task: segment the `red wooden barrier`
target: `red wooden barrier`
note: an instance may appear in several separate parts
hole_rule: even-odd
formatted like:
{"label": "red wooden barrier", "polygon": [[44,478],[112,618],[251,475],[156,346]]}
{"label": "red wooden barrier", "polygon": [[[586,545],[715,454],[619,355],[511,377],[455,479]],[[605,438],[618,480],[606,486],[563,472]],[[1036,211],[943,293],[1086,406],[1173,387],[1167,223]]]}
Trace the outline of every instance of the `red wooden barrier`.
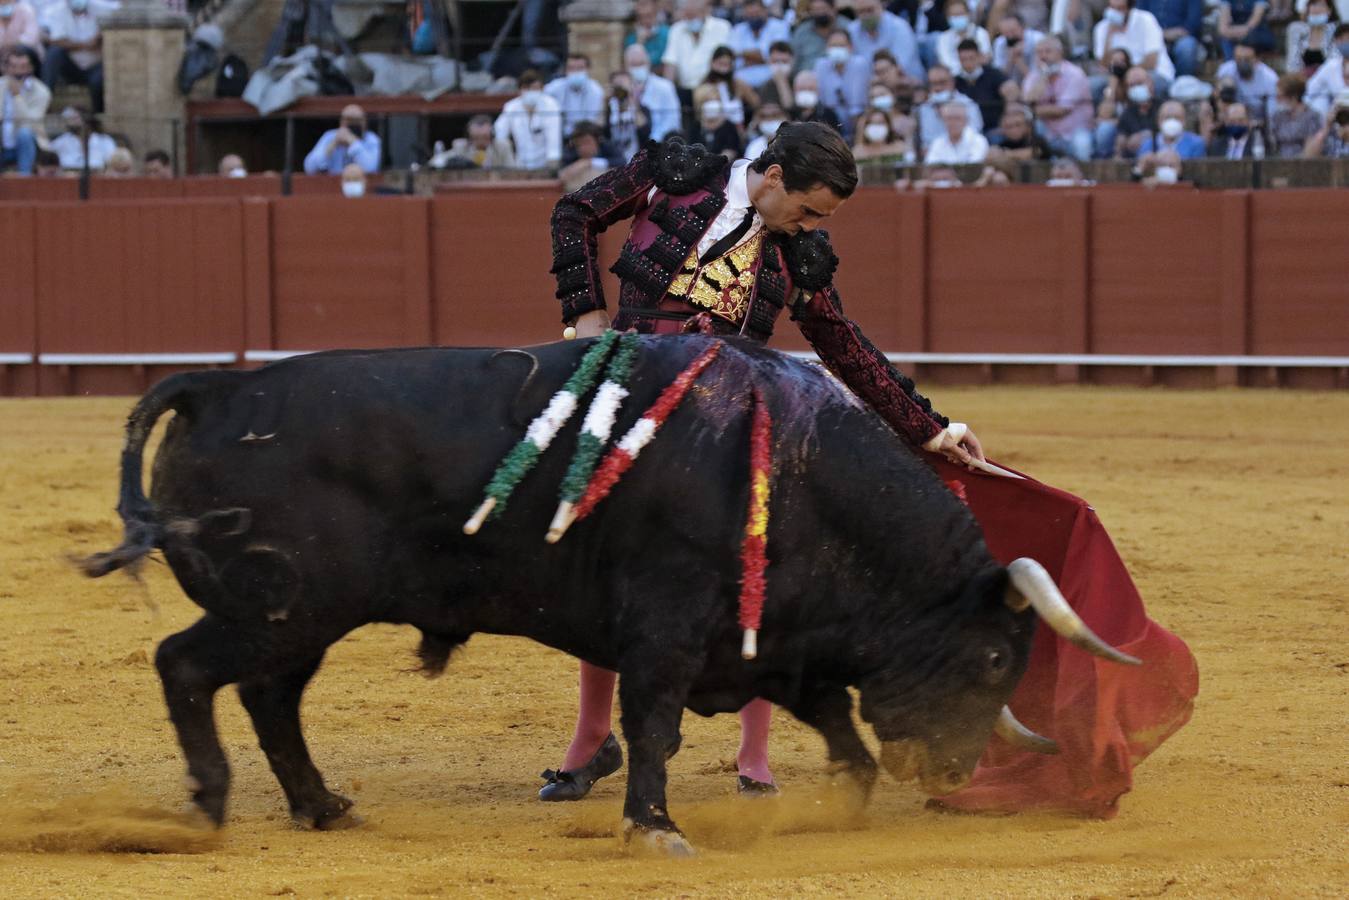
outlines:
{"label": "red wooden barrier", "polygon": [[[43,353],[131,353],[237,351],[243,344],[241,209],[238,202],[201,200],[46,205],[35,208],[37,323]],[[130,371],[124,366],[74,366],[64,369],[41,367],[41,393],[139,391],[154,373]]]}
{"label": "red wooden barrier", "polygon": [[[38,350],[35,294],[34,287],[36,275],[36,237],[34,233],[34,214],[31,208],[14,204],[0,206],[0,321],[0,353],[26,354],[35,357]],[[27,395],[36,392],[36,367],[32,365],[16,365],[0,364],[0,396],[7,394]]]}
{"label": "red wooden barrier", "polygon": [[[381,347],[428,344],[432,341],[428,237],[430,200],[412,197],[373,197],[354,200],[338,196],[283,198],[272,201],[271,230],[271,266],[272,340],[276,347],[286,349],[316,349],[332,347]],[[479,258],[474,265],[484,269],[486,262]]]}
{"label": "red wooden barrier", "polygon": [[135,200],[174,199],[183,197],[183,180],[174,178],[129,177],[124,178],[95,175],[90,178],[89,200]]}
{"label": "red wooden barrier", "polygon": [[202,197],[234,197],[253,196],[276,197],[281,195],[281,180],[279,175],[271,174],[256,174],[238,178],[212,175],[186,177],[179,180],[182,188],[182,195],[187,198]]}
{"label": "red wooden barrier", "polygon": [[[562,326],[554,292],[548,224],[557,188],[533,183],[439,192],[434,198],[342,198],[331,176],[296,181],[333,191],[329,196],[7,204],[0,208],[0,352],[119,353],[319,349],[423,344],[506,345],[556,340]],[[1349,355],[1349,305],[1344,302],[1349,249],[1349,193],[1333,191],[1250,192],[1030,190],[943,192],[899,195],[879,188],[860,190],[828,225],[842,258],[838,281],[846,312],[885,350],[948,353]],[[1130,369],[1092,367],[1084,376],[1075,365],[961,367],[918,366],[920,377],[1121,380],[1214,383],[1215,367]],[[108,367],[40,367],[38,373],[9,369],[0,392],[139,391],[158,371]],[[1233,366],[1216,370],[1217,383],[1289,383],[1326,387],[1346,379],[1337,369],[1258,371]],[[628,230],[623,222],[600,237],[602,267],[611,265]],[[185,194],[236,189],[233,178],[179,180]],[[774,343],[785,350],[806,345],[784,314]],[[611,311],[617,303],[617,279],[602,275]],[[277,181],[258,175],[259,188],[280,187]]]}
{"label": "red wooden barrier", "polygon": [[10,177],[0,177],[0,202],[51,202],[74,201],[79,199],[79,183],[76,177]]}

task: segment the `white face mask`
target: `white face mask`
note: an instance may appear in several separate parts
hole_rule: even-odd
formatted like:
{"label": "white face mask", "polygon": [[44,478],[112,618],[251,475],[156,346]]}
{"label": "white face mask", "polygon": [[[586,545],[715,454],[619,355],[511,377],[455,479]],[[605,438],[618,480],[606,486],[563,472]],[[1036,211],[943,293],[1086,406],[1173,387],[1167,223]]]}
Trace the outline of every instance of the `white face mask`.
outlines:
{"label": "white face mask", "polygon": [[245,169],[240,167],[232,168],[228,173],[228,177],[235,178],[242,178],[247,176],[247,173]]}
{"label": "white face mask", "polygon": [[785,76],[789,75],[792,67],[791,63],[781,62],[776,62],[771,64],[774,75],[779,76]]}
{"label": "white face mask", "polygon": [[1161,184],[1176,184],[1178,180],[1178,171],[1174,167],[1168,166],[1158,166],[1155,170],[1154,174],[1157,182]]}
{"label": "white face mask", "polygon": [[763,135],[770,138],[775,135],[783,123],[783,120],[773,119],[760,121],[759,130]]}
{"label": "white face mask", "polygon": [[930,103],[938,105],[946,103],[953,99],[953,92],[948,90],[932,92],[928,98]]}
{"label": "white face mask", "polygon": [[869,123],[864,128],[864,134],[867,141],[871,143],[884,143],[889,135],[889,127],[882,123]]}
{"label": "white face mask", "polygon": [[640,83],[645,81],[648,77],[651,69],[647,66],[633,66],[628,69],[629,76],[636,82]]}
{"label": "white face mask", "polygon": [[700,111],[702,119],[705,121],[717,120],[724,116],[724,112],[722,104],[718,101],[708,101],[703,104]]}
{"label": "white face mask", "polygon": [[365,185],[363,181],[344,181],[341,184],[342,194],[348,198],[358,198],[364,196],[365,192]]}
{"label": "white face mask", "polygon": [[1184,124],[1181,120],[1174,118],[1167,118],[1160,123],[1159,129],[1164,136],[1169,139],[1174,139],[1184,132]]}
{"label": "white face mask", "polygon": [[1130,86],[1127,91],[1128,100],[1136,104],[1141,104],[1147,102],[1151,96],[1151,90],[1145,85],[1138,84]]}
{"label": "white face mask", "polygon": [[849,48],[841,46],[829,46],[826,51],[827,58],[833,63],[839,65],[846,63],[851,55]]}
{"label": "white face mask", "polygon": [[894,97],[888,94],[884,94],[871,98],[871,104],[873,108],[884,111],[890,110],[894,105]]}
{"label": "white face mask", "polygon": [[1116,25],[1123,25],[1126,20],[1126,14],[1123,12],[1114,8],[1108,8],[1103,12],[1103,17],[1108,23]]}
{"label": "white face mask", "polygon": [[536,105],[541,97],[543,92],[537,89],[530,89],[522,92],[520,96],[524,104],[531,107]]}
{"label": "white face mask", "polygon": [[818,92],[810,90],[800,90],[795,93],[797,104],[800,108],[813,108],[818,102]]}
{"label": "white face mask", "polygon": [[1070,178],[1049,178],[1045,184],[1049,187],[1073,187],[1077,185],[1077,180]]}

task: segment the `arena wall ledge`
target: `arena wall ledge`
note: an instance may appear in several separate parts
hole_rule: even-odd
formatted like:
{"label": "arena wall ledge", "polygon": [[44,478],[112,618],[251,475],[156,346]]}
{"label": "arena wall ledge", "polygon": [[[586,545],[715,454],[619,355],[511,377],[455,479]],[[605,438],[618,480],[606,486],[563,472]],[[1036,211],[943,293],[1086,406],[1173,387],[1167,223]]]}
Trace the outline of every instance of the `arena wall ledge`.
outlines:
{"label": "arena wall ledge", "polygon": [[[560,328],[549,268],[548,218],[559,189],[544,182],[455,187],[428,197],[341,198],[325,183],[311,196],[277,197],[265,175],[253,190],[218,179],[177,179],[167,196],[133,199],[135,185],[100,181],[101,203],[34,195],[31,179],[15,195],[10,178],[0,188],[0,391],[7,395],[130,394],[172,371],[213,366],[245,367],[290,354],[330,348],[417,345],[518,345],[558,339]],[[1019,189],[899,194],[889,188],[862,188],[829,228],[843,261],[837,281],[848,312],[880,347],[924,382],[1153,383],[1181,386],[1243,385],[1342,388],[1349,386],[1349,242],[1327,236],[1349,234],[1349,192],[1330,190]],[[798,353],[810,349],[784,316],[774,345]],[[624,235],[619,227],[601,237],[602,256],[613,260]],[[605,296],[616,298],[616,282],[608,276]]]}

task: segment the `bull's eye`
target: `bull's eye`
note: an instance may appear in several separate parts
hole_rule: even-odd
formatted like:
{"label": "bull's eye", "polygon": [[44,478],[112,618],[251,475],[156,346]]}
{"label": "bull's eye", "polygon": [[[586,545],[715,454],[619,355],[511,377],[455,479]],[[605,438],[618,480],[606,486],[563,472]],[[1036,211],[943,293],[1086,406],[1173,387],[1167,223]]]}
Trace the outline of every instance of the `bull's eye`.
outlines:
{"label": "bull's eye", "polygon": [[1007,654],[1000,649],[990,649],[986,651],[985,666],[985,674],[990,683],[998,683],[1006,674],[1011,663]]}

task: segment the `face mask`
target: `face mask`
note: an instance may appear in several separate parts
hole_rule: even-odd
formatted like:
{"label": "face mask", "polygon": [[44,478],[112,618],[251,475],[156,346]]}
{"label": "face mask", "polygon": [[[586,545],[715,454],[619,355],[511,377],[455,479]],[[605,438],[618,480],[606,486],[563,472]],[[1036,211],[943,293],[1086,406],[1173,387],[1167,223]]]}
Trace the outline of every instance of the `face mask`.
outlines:
{"label": "face mask", "polygon": [[633,80],[639,83],[644,82],[648,77],[651,69],[647,66],[633,66],[628,69],[628,73]]}
{"label": "face mask", "polygon": [[880,22],[880,16],[866,16],[859,19],[861,26],[868,31],[874,32],[877,28]]}
{"label": "face mask", "polygon": [[837,46],[832,46],[827,48],[826,53],[829,61],[837,65],[845,64],[851,56],[851,52],[847,47]]}
{"label": "face mask", "polygon": [[744,20],[751,30],[756,33],[760,31],[766,23],[766,18],[748,18]]}
{"label": "face mask", "polygon": [[236,178],[242,178],[247,176],[246,169],[237,167],[230,170],[227,177]]}
{"label": "face mask", "polygon": [[1349,126],[1349,110],[1341,110],[1336,113],[1335,121],[1337,125],[1342,127]]}
{"label": "face mask", "polygon": [[1239,139],[1245,136],[1248,131],[1248,126],[1244,125],[1228,125],[1224,127],[1226,132],[1231,138]]}
{"label": "face mask", "polygon": [[729,80],[731,77],[731,70],[710,69],[709,76],[714,80]]}
{"label": "face mask", "polygon": [[957,31],[963,31],[969,24],[969,20],[968,16],[952,16],[948,18],[949,27]]}
{"label": "face mask", "polygon": [[1229,86],[1221,87],[1218,95],[1221,102],[1230,104],[1236,102],[1237,96],[1235,87]]}
{"label": "face mask", "polygon": [[1181,120],[1174,118],[1170,118],[1163,120],[1160,124],[1159,129],[1166,138],[1173,140],[1183,133],[1184,129],[1184,124]]}
{"label": "face mask", "polygon": [[704,121],[709,121],[719,119],[723,116],[723,110],[721,102],[710,101],[703,104],[701,108],[701,116]]}
{"label": "face mask", "polygon": [[1056,62],[1056,63],[1043,64],[1043,70],[1046,75],[1051,77],[1057,75],[1060,70],[1060,64]]}
{"label": "face mask", "polygon": [[362,197],[365,193],[365,186],[364,182],[358,181],[343,181],[341,185],[343,195],[348,198],[357,198]]}
{"label": "face mask", "polygon": [[871,106],[876,109],[884,111],[890,110],[894,105],[894,97],[886,93],[886,95],[879,95],[871,99]]}
{"label": "face mask", "polygon": [[812,16],[812,21],[815,26],[822,29],[828,27],[833,23],[834,17],[830,13]]}
{"label": "face mask", "polygon": [[976,81],[981,75],[983,71],[982,66],[978,66],[973,71],[961,72],[966,81]]}
{"label": "face mask", "polygon": [[1128,88],[1127,95],[1129,100],[1136,104],[1141,104],[1147,102],[1151,96],[1151,90],[1145,85],[1133,85]]}
{"label": "face mask", "polygon": [[566,78],[567,84],[574,89],[580,89],[584,88],[588,80],[588,74],[582,71],[567,73]]}
{"label": "face mask", "polygon": [[1175,184],[1178,180],[1178,172],[1174,167],[1166,166],[1158,166],[1154,172],[1155,179],[1160,184]]}
{"label": "face mask", "polygon": [[1123,25],[1126,19],[1125,13],[1114,8],[1107,8],[1103,14],[1104,20],[1114,25]]}
{"label": "face mask", "polygon": [[783,77],[789,75],[791,70],[791,63],[776,62],[771,64],[773,72],[775,76]]}
{"label": "face mask", "polygon": [[815,107],[818,102],[818,92],[809,90],[801,90],[796,92],[795,97],[799,108],[808,109]]}
{"label": "face mask", "polygon": [[960,186],[961,182],[957,180],[941,179],[937,180],[934,180],[929,183],[930,188],[945,189],[956,188]]}
{"label": "face mask", "polygon": [[1113,76],[1122,80],[1127,75],[1128,65],[1122,64],[1116,64],[1111,66],[1111,72]]}
{"label": "face mask", "polygon": [[1022,36],[1013,36],[1005,38],[1007,46],[1013,48],[1018,47],[1022,40]]}
{"label": "face mask", "polygon": [[1244,80],[1250,79],[1254,72],[1254,63],[1249,61],[1239,61],[1236,65],[1236,69],[1240,78]]}
{"label": "face mask", "polygon": [[1044,183],[1049,187],[1073,187],[1077,185],[1076,180],[1071,178],[1050,178]]}
{"label": "face mask", "polygon": [[703,20],[699,19],[689,20],[687,26],[690,33],[697,36],[701,31],[703,27]]}
{"label": "face mask", "polygon": [[765,120],[760,123],[759,129],[762,134],[767,137],[773,137],[777,132],[783,123],[783,120],[772,119],[774,120]]}
{"label": "face mask", "polygon": [[948,102],[952,99],[952,91],[948,90],[934,92],[929,95],[929,102],[938,105]]}
{"label": "face mask", "polygon": [[537,89],[530,89],[522,92],[521,97],[524,104],[530,107],[537,105],[542,95],[542,91]]}
{"label": "face mask", "polygon": [[0,18],[3,18],[7,19],[12,17],[14,12],[14,4],[6,4],[4,5],[0,5]]}
{"label": "face mask", "polygon": [[88,6],[87,0],[69,0],[69,7],[73,13],[82,13],[86,11]]}
{"label": "face mask", "polygon": [[1303,53],[1302,58],[1304,65],[1308,67],[1314,68],[1318,67],[1324,63],[1326,59],[1324,51],[1319,49],[1310,48]]}
{"label": "face mask", "polygon": [[889,135],[889,127],[882,123],[868,123],[864,129],[864,134],[867,141],[871,143],[884,143]]}
{"label": "face mask", "polygon": [[1329,15],[1325,13],[1309,14],[1307,20],[1308,24],[1314,26],[1322,26],[1327,24],[1329,20]]}

